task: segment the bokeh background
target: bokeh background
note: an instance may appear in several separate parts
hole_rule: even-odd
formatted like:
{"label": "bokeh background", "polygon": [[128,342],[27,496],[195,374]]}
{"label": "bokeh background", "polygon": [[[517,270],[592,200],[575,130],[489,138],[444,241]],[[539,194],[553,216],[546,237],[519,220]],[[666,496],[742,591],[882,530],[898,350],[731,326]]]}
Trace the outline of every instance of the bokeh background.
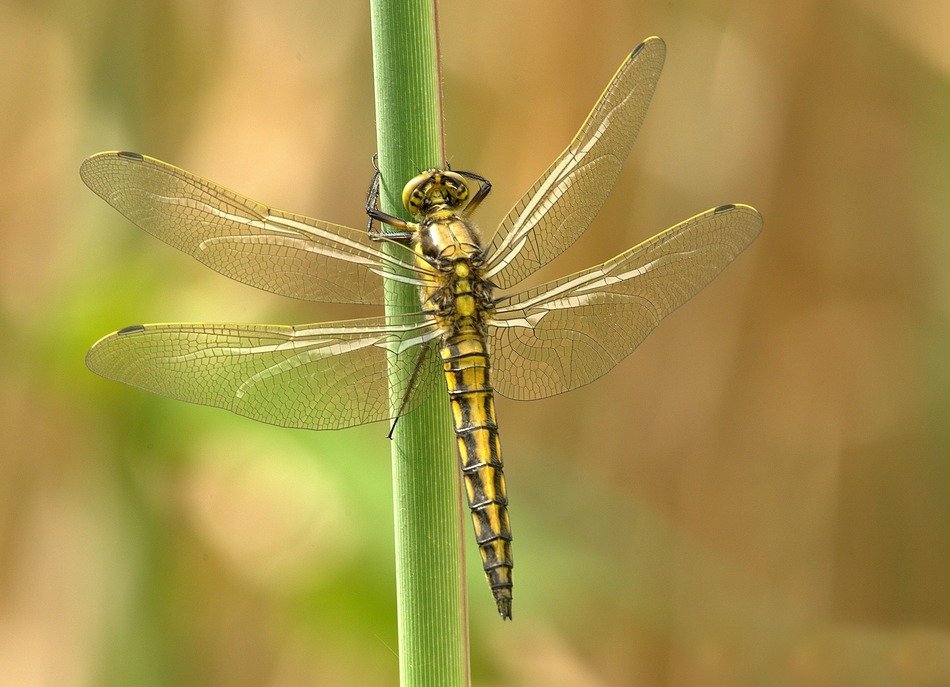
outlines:
{"label": "bokeh background", "polygon": [[[490,176],[496,190],[478,213],[488,232],[571,137],[626,52],[648,34],[663,35],[669,50],[665,72],[639,140],[612,197],[588,234],[543,277],[592,265],[694,213],[728,201],[753,204],[767,220],[761,238],[708,289],[681,309],[609,377],[562,397],[533,403],[499,402],[518,559],[515,622],[501,625],[481,577],[467,525],[473,683],[480,685],[950,685],[950,202],[950,6],[940,0],[650,1],[563,3],[527,1],[441,4],[448,151],[453,164]],[[83,353],[99,336],[130,323],[199,320],[298,323],[369,312],[288,301],[226,280],[132,226],[80,184],[77,166],[85,156],[105,149],[139,149],[281,208],[359,227],[375,138],[368,3],[172,1],[3,2],[0,9],[0,685],[395,685],[397,670],[389,446],[382,426],[323,433],[277,429],[216,410],[176,403],[99,379],[83,368]]]}

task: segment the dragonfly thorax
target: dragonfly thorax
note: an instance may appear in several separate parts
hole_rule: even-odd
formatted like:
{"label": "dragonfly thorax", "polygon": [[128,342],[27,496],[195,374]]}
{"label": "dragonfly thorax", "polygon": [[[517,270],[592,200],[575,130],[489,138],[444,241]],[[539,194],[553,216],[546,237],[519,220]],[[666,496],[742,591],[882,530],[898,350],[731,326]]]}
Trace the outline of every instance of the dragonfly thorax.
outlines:
{"label": "dragonfly thorax", "polygon": [[413,217],[425,217],[440,211],[452,211],[461,207],[469,197],[469,191],[462,176],[450,171],[431,169],[420,174],[409,181],[404,188],[402,197],[404,206]]}
{"label": "dragonfly thorax", "polygon": [[438,214],[428,217],[419,225],[416,252],[427,263],[442,272],[453,272],[455,263],[464,261],[477,270],[483,266],[484,256],[478,229],[470,222],[452,213]]}
{"label": "dragonfly thorax", "polygon": [[419,225],[415,250],[419,266],[430,271],[435,267],[436,273],[420,287],[420,297],[425,309],[431,312],[446,336],[466,328],[483,336],[482,323],[494,311],[491,284],[483,278],[484,255],[477,228],[465,218],[452,214],[445,216],[428,216]]}

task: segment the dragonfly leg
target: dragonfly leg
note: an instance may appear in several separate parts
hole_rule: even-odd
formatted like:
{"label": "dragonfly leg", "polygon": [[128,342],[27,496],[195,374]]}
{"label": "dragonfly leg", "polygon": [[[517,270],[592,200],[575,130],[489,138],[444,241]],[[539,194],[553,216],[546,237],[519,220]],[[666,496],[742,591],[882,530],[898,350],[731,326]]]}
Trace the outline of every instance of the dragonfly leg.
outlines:
{"label": "dragonfly leg", "polygon": [[488,196],[492,189],[492,183],[482,176],[471,172],[456,170],[452,170],[456,173],[479,184],[479,189],[469,201],[464,208],[461,214],[466,216],[472,213],[484,199]]}
{"label": "dragonfly leg", "polygon": [[432,347],[431,343],[422,345],[412,373],[411,374],[397,412],[394,418],[389,432],[387,438],[392,440],[396,424],[403,413],[414,390],[418,382],[419,375],[426,357]]}
{"label": "dragonfly leg", "polygon": [[[374,166],[376,170],[368,191],[366,205],[366,212],[368,216],[367,233],[372,240],[379,241],[388,240],[408,245],[414,235],[414,224],[382,211],[378,207],[380,192],[381,174],[376,164],[376,159],[374,155]],[[374,220],[397,228],[403,231],[385,232],[376,230],[373,225]]]}

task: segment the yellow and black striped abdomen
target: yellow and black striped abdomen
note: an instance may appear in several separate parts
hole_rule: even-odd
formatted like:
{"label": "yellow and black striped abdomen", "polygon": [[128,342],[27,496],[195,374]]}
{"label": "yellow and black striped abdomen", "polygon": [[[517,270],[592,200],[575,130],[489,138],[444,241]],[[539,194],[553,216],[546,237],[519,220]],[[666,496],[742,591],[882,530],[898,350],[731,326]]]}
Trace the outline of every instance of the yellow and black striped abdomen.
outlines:
{"label": "yellow and black striped abdomen", "polygon": [[508,504],[492,389],[489,379],[489,361],[485,342],[474,323],[463,323],[442,341],[441,353],[451,404],[460,461],[477,542],[487,578],[501,616],[507,619],[511,618],[512,570],[511,532],[507,508]]}

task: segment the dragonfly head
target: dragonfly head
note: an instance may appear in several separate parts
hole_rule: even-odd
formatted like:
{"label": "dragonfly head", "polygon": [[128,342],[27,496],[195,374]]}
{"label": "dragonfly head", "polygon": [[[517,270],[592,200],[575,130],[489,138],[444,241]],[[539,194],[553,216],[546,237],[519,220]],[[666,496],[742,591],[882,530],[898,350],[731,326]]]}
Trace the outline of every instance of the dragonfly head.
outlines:
{"label": "dragonfly head", "polygon": [[403,195],[403,203],[408,212],[415,217],[422,217],[437,209],[453,209],[461,207],[469,197],[469,191],[462,176],[450,171],[435,169],[430,169],[418,175],[408,182],[404,188]]}

